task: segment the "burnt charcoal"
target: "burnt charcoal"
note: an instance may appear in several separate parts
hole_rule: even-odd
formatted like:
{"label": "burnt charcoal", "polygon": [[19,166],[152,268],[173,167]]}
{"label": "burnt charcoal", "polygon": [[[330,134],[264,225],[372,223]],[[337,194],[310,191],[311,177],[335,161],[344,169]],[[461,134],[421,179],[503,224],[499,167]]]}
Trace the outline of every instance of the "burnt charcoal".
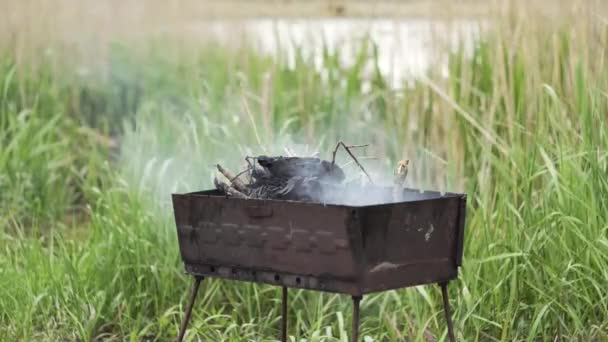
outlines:
{"label": "burnt charcoal", "polygon": [[254,198],[262,198],[292,200],[309,201],[319,201],[322,196],[322,183],[338,184],[345,178],[344,172],[336,165],[333,165],[329,162],[316,158],[308,157],[304,158],[298,157],[275,157],[261,156],[256,158],[257,162],[263,169],[255,169],[252,174],[254,181],[251,185],[251,191],[249,195]]}
{"label": "burnt charcoal", "polygon": [[289,178],[284,178],[272,177],[266,174],[256,177],[254,175],[254,180],[249,186],[250,191],[248,195],[253,198],[261,198],[276,199],[280,198],[282,194],[288,191],[288,186]]}
{"label": "burnt charcoal", "polygon": [[345,179],[345,175],[340,167],[327,161],[312,157],[273,157],[261,156],[257,158],[258,164],[264,168],[272,177],[285,178],[291,178],[297,176],[315,178],[322,182],[333,183],[337,183],[341,182]]}
{"label": "burnt charcoal", "polygon": [[[247,188],[240,192],[249,198],[266,199],[275,199],[305,201],[322,201],[324,185],[339,184],[345,179],[345,175],[340,167],[327,161],[311,157],[279,157],[260,156],[251,159],[256,161],[249,164],[250,183],[243,185]],[[229,195],[230,188],[223,187],[216,185],[217,189]],[[228,171],[223,174],[232,174]],[[218,170],[224,169],[218,166]]]}

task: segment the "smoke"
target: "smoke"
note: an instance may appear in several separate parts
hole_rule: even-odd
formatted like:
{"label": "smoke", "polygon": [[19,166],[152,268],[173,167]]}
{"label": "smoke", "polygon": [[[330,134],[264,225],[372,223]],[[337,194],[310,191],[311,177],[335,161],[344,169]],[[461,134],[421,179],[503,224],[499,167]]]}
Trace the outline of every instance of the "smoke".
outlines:
{"label": "smoke", "polygon": [[[213,189],[213,177],[217,175],[215,165],[219,163],[236,174],[247,168],[245,156],[294,156],[307,157],[312,156],[331,161],[335,142],[322,144],[322,139],[314,139],[312,143],[306,143],[303,137],[293,134],[279,135],[260,143],[250,128],[227,125],[223,127],[207,121],[204,113],[175,115],[159,113],[155,109],[139,113],[135,121],[135,125],[127,126],[121,142],[120,168],[122,174],[133,189],[145,195],[155,207],[170,211],[172,193],[182,193]],[[394,172],[398,159],[391,158],[371,128],[368,135],[344,139],[349,144],[364,144],[371,143],[369,147],[351,149],[371,177],[372,183],[347,153],[340,148],[336,155],[336,162],[344,171],[346,179],[339,185],[323,186],[321,202],[328,204],[357,205],[369,205],[398,201],[392,189]],[[402,157],[410,159],[410,169],[404,186],[410,188],[443,190],[438,184],[445,184],[445,166],[422,149],[416,149],[412,154]],[[229,137],[225,132],[234,132]]]}
{"label": "smoke", "polygon": [[[412,129],[417,129],[416,122],[404,123],[409,127],[398,127],[387,131],[387,123],[376,117],[368,107],[354,103],[346,104],[338,95],[331,100],[336,103],[334,113],[310,113],[309,121],[314,122],[316,116],[331,116],[331,127],[323,127],[323,123],[313,124],[301,124],[302,128],[297,132],[287,133],[289,124],[285,122],[273,123],[280,133],[269,129],[272,118],[267,111],[253,109],[254,114],[243,108],[243,95],[231,88],[221,93],[224,99],[210,98],[219,95],[217,91],[205,92],[187,100],[197,103],[191,108],[177,110],[164,107],[161,99],[140,109],[132,125],[126,125],[121,142],[120,166],[122,175],[132,187],[163,207],[170,205],[170,193],[198,191],[211,188],[217,162],[237,174],[246,168],[245,156],[274,155],[316,156],[325,160],[331,160],[334,146],[340,139],[348,144],[370,144],[368,148],[355,149],[355,153],[370,175],[376,187],[366,184],[366,177],[344,151],[339,151],[336,160],[346,174],[345,184],[340,191],[329,192],[323,200],[327,203],[381,203],[393,200],[392,192],[386,189],[392,186],[393,171],[400,159],[410,159],[410,169],[405,187],[443,190],[451,182],[446,161],[423,148],[419,131],[416,140],[408,141]],[[263,46],[291,46],[285,42],[278,45],[272,32],[268,34],[258,34],[260,38],[277,43]],[[394,69],[395,63],[380,66],[381,72],[403,75]],[[406,22],[392,27],[405,32],[410,25]],[[393,45],[378,45],[380,55]],[[374,22],[387,30],[391,25],[386,22]],[[420,114],[412,113],[410,121],[420,120]],[[355,33],[357,22],[349,22],[350,27]],[[379,64],[388,63],[386,57],[379,57]],[[280,55],[280,51],[266,51],[271,54]],[[308,46],[313,53],[318,46]],[[391,44],[399,42],[395,35]],[[412,55],[410,50],[403,55]],[[233,78],[239,75],[226,75]],[[279,108],[286,111],[291,108]],[[297,25],[290,29],[298,29]]]}

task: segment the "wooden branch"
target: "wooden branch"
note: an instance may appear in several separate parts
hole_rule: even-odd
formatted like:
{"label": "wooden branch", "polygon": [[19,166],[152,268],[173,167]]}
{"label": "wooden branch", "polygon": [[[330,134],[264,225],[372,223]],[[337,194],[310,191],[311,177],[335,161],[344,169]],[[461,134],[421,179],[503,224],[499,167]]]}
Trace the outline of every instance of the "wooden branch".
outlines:
{"label": "wooden branch", "polygon": [[248,196],[242,193],[234,188],[228,184],[218,179],[218,177],[214,177],[214,184],[216,188],[217,189],[224,192],[227,195],[233,197],[246,199],[250,198]]}
{"label": "wooden branch", "polygon": [[224,168],[219,164],[216,165],[216,166],[219,172],[230,181],[230,184],[237,190],[242,193],[246,193],[247,191],[247,187],[238,177],[245,172],[242,172],[236,176],[229,170]]}

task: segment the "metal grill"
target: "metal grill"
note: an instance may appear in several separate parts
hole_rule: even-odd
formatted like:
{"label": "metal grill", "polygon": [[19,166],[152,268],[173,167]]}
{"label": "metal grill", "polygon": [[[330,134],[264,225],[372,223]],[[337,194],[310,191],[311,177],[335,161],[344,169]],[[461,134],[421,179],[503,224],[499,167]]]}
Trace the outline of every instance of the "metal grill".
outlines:
{"label": "metal grill", "polygon": [[[192,294],[177,341],[183,338],[200,283],[206,277],[213,277],[283,286],[282,319],[282,341],[287,341],[287,288],[298,288],[346,294],[353,298],[353,314],[352,341],[358,341],[359,303],[364,294],[419,285],[437,283],[441,286],[450,340],[455,341],[450,312],[447,289],[448,282],[456,278],[462,258],[467,196],[463,194],[405,189],[400,201],[357,206],[288,201],[228,198],[215,190],[173,195],[173,204],[181,255],[187,273],[195,278]],[[391,188],[379,188],[375,191],[391,191]]]}

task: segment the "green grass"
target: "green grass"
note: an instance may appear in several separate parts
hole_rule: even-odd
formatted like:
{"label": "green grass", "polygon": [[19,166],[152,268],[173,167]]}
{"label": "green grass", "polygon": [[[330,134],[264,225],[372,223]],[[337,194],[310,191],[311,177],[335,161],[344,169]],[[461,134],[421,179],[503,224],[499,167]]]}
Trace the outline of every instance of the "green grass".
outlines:
{"label": "green grass", "polygon": [[[52,60],[27,68],[4,56],[0,67],[0,340],[171,340],[177,333],[190,284],[181,265],[169,199],[170,192],[207,188],[211,185],[212,164],[218,161],[238,170],[244,154],[280,152],[288,144],[320,151],[326,158],[336,140],[373,144],[365,154],[379,158],[365,163],[379,177],[405,156],[412,160],[410,177],[416,187],[466,191],[469,197],[464,263],[459,279],[450,286],[456,329],[461,340],[608,340],[608,129],[608,74],[606,66],[608,26],[598,18],[582,23],[574,16],[540,26],[538,18],[521,15],[507,18],[483,36],[470,58],[462,49],[449,55],[449,78],[433,72],[410,87],[392,91],[378,72],[364,80],[361,70],[366,63],[376,64],[372,42],[363,42],[355,66],[346,69],[338,64],[339,53],[324,52],[322,73],[312,68],[313,62],[301,53],[293,70],[281,61],[257,55],[247,47],[235,51],[211,45],[176,57],[157,45],[143,52],[116,45],[103,68],[81,75],[67,65]],[[215,281],[204,282],[188,335],[191,340],[218,341],[272,340],[278,336],[280,292],[273,287]],[[423,340],[425,329],[446,340],[440,293],[436,287],[420,287],[364,297],[362,335],[373,341]],[[290,292],[290,334],[294,341],[345,341],[350,321],[350,298],[295,290]],[[371,82],[370,91],[361,91],[364,82]],[[119,151],[106,142],[116,140]]]}

